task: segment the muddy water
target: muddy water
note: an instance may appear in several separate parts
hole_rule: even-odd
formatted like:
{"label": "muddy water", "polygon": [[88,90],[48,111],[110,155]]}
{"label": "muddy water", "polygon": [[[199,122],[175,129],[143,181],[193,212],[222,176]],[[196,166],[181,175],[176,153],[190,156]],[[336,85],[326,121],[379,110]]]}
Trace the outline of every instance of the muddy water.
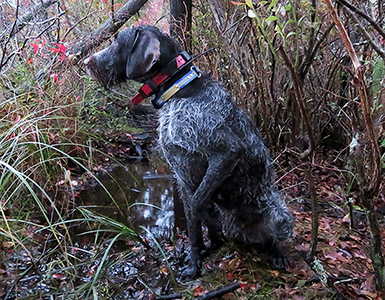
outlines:
{"label": "muddy water", "polygon": [[[124,165],[112,165],[108,170],[104,170],[99,177],[102,184],[87,190],[80,192],[79,197],[84,204],[94,211],[110,217],[139,231],[144,238],[152,235],[156,238],[172,238],[175,228],[175,214],[177,217],[177,226],[183,226],[180,222],[183,217],[183,208],[179,205],[174,206],[174,199],[176,192],[173,184],[171,172],[165,162],[156,158],[151,158],[149,162],[143,162],[131,163]],[[145,227],[150,233],[144,230],[140,227]],[[105,191],[108,190],[109,194]]]}

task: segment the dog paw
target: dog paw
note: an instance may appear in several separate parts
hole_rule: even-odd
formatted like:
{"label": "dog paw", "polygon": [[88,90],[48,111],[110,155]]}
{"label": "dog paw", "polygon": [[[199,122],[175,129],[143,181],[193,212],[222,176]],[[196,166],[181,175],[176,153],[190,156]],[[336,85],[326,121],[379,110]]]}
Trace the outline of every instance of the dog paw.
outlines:
{"label": "dog paw", "polygon": [[179,279],[180,282],[186,282],[191,281],[195,279],[200,276],[200,268],[199,268],[195,265],[189,265],[182,268],[178,279]]}
{"label": "dog paw", "polygon": [[272,262],[275,268],[280,269],[286,269],[293,266],[290,260],[285,256],[281,256],[279,257],[272,257]]}
{"label": "dog paw", "polygon": [[284,253],[281,248],[277,245],[275,245],[272,250],[273,250],[271,257],[271,260],[276,269],[286,269],[293,266],[289,259],[288,258]]}

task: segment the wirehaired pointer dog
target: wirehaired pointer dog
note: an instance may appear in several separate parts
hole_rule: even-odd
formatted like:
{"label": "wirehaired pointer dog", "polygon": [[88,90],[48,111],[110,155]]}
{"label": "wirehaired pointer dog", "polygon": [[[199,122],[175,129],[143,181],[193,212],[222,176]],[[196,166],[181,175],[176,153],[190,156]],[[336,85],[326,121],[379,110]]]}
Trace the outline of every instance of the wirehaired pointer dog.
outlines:
{"label": "wirehaired pointer dog", "polygon": [[152,26],[141,26],[128,29],[121,32],[110,46],[86,59],[85,63],[88,74],[108,88],[115,84],[128,80],[133,80],[144,83],[138,95],[133,100],[136,104],[148,96],[155,95],[154,104],[159,110],[159,143],[168,162],[172,168],[184,205],[191,248],[189,263],[182,273],[182,280],[189,280],[201,275],[202,255],[206,250],[202,235],[202,224],[207,226],[212,247],[222,242],[222,234],[248,244],[261,244],[271,252],[274,265],[279,268],[285,268],[289,263],[278,246],[279,242],[288,238],[292,233],[293,217],[273,182],[273,172],[270,157],[258,130],[249,118],[234,102],[232,98],[222,85],[207,75],[202,75],[198,69],[194,67],[187,53],[183,52],[175,41]]}

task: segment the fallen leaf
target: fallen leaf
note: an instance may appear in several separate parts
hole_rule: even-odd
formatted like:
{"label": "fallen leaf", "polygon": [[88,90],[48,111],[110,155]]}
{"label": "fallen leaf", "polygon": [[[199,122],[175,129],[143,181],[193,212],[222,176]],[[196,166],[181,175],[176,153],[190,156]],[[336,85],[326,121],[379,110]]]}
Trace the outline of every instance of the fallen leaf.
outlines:
{"label": "fallen leaf", "polygon": [[160,267],[160,272],[165,275],[168,275],[169,273],[169,269],[167,267],[163,266]]}
{"label": "fallen leaf", "polygon": [[197,286],[193,291],[193,296],[197,297],[202,296],[209,291],[206,289],[201,285]]}
{"label": "fallen leaf", "polygon": [[278,277],[280,273],[278,270],[269,270],[269,273],[273,275],[274,277]]}

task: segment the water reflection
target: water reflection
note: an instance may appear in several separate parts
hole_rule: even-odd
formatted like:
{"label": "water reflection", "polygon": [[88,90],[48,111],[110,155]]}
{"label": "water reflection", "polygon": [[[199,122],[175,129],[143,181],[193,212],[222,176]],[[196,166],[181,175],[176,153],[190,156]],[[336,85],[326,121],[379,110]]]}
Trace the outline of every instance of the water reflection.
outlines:
{"label": "water reflection", "polygon": [[[99,178],[105,188],[100,185],[95,187],[81,192],[78,196],[84,204],[91,207],[95,211],[112,218],[127,225],[132,225],[136,230],[141,226],[146,227],[151,234],[142,229],[142,236],[151,238],[151,235],[157,238],[171,238],[174,230],[174,208],[173,197],[174,191],[171,174],[164,162],[159,160],[148,163],[133,163],[125,166],[119,165],[115,165],[100,174]],[[106,191],[107,188],[110,196]]]}

